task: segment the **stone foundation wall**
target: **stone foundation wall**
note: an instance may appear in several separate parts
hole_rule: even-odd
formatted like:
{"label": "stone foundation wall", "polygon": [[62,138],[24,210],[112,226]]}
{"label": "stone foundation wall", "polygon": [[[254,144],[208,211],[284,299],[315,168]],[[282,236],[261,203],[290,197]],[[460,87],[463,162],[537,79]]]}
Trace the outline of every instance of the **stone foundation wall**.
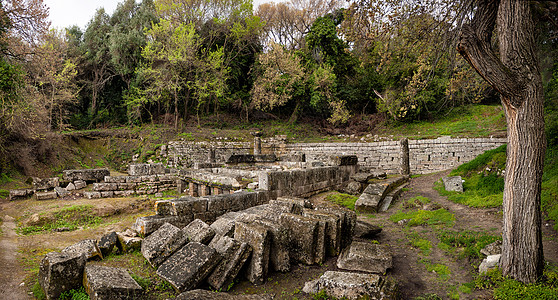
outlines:
{"label": "stone foundation wall", "polygon": [[[400,150],[399,141],[392,141],[361,143],[297,143],[289,144],[281,139],[262,140],[262,154],[274,154],[279,157],[290,155],[294,153],[304,153],[308,162],[327,162],[332,155],[357,155],[360,167],[380,170],[390,173],[399,173],[400,165]],[[482,153],[507,143],[507,138],[458,138],[442,137],[437,139],[409,140],[410,160],[410,171],[414,174],[424,174],[453,168],[472,159]],[[162,147],[161,152],[162,157],[166,158],[169,167],[190,166],[196,161],[207,161],[209,149],[214,148],[216,153],[215,160],[219,163],[224,163],[231,154],[246,154],[253,153],[252,143],[212,143],[208,142],[200,143],[177,141]]]}
{"label": "stone foundation wall", "polygon": [[128,176],[105,176],[103,183],[94,183],[93,186],[92,192],[85,192],[84,195],[88,198],[99,198],[125,196],[136,195],[153,194],[177,188],[176,181],[177,176],[165,174],[165,175]]}

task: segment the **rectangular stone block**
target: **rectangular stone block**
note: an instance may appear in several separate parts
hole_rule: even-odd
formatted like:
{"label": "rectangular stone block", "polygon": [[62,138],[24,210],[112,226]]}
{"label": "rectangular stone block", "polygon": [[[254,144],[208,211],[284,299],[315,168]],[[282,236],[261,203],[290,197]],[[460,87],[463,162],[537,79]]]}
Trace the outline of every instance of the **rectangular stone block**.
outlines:
{"label": "rectangular stone block", "polygon": [[216,290],[226,290],[237,276],[251,254],[252,250],[250,246],[246,243],[242,243],[230,237],[223,236],[215,239],[208,245],[217,251],[223,258],[206,281]]}
{"label": "rectangular stone block", "polygon": [[263,284],[268,272],[270,252],[270,237],[269,230],[263,226],[256,224],[252,224],[241,222],[235,222],[235,231],[234,238],[239,241],[246,243],[252,247],[252,256],[248,263],[246,270],[246,276],[248,280],[254,284]]}
{"label": "rectangular stone block", "polygon": [[188,238],[181,229],[169,223],[165,223],[156,231],[144,239],[141,246],[141,250],[142,254],[153,267],[157,268],[169,257],[177,250],[179,249],[188,242]]}
{"label": "rectangular stone block", "polygon": [[374,273],[384,274],[388,269],[392,267],[392,253],[388,246],[386,245],[373,244],[368,242],[360,242],[354,241],[350,247],[345,248],[337,260],[337,267],[341,269]]}
{"label": "rectangular stone block", "polygon": [[143,217],[138,218],[132,227],[135,231],[142,235],[147,236],[155,231],[165,223],[169,223],[180,228],[181,228],[189,224],[193,219],[193,215],[183,216],[163,216],[156,215]]}
{"label": "rectangular stone block", "polygon": [[335,214],[323,211],[310,209],[304,209],[303,214],[304,216],[325,221],[327,224],[325,232],[325,244],[326,254],[330,256],[335,256],[340,253],[341,235],[341,220],[339,216]]}
{"label": "rectangular stone block", "polygon": [[280,225],[289,231],[291,235],[291,257],[296,261],[304,264],[311,265],[315,262],[315,257],[317,245],[319,238],[319,223],[317,220],[302,216],[288,213],[283,213],[280,218]]}
{"label": "rectangular stone block", "polygon": [[67,181],[74,181],[78,180],[99,182],[104,180],[104,177],[110,175],[110,171],[105,168],[101,169],[92,169],[70,170],[63,170],[63,179]]}
{"label": "rectangular stone block", "polygon": [[139,284],[132,278],[126,269],[110,267],[98,265],[87,265],[85,268],[85,273],[83,277],[83,285],[91,300],[109,300],[113,299],[128,300],[139,299],[143,294],[143,290]]}
{"label": "rectangular stone block", "polygon": [[169,282],[177,291],[181,292],[193,289],[206,279],[220,261],[221,257],[219,253],[211,247],[195,242],[191,242],[181,248],[158,267],[157,274]]}
{"label": "rectangular stone block", "polygon": [[50,252],[41,260],[39,274],[39,283],[45,294],[47,299],[57,299],[63,292],[79,288],[82,283],[83,274],[86,262],[85,256],[75,253],[70,253]]}
{"label": "rectangular stone block", "polygon": [[205,244],[207,245],[215,235],[215,231],[205,222],[199,219],[195,219],[185,227],[182,230],[185,236],[187,236],[190,241]]}
{"label": "rectangular stone block", "polygon": [[57,194],[56,191],[51,191],[53,192],[36,192],[35,195],[37,200],[46,200],[55,199],[57,198]]}
{"label": "rectangular stone block", "polygon": [[77,243],[67,247],[62,250],[63,253],[70,253],[73,255],[82,255],[88,260],[102,260],[103,256],[98,246],[96,241],[91,239],[83,240]]}

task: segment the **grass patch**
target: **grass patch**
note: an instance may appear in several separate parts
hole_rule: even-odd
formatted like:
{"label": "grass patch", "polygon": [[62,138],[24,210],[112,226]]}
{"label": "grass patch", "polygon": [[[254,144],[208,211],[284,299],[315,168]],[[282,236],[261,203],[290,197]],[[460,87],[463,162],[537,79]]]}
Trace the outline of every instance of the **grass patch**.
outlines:
{"label": "grass patch", "polygon": [[53,220],[43,225],[19,227],[15,230],[20,234],[27,235],[48,231],[52,231],[53,229],[66,228],[71,231],[83,227],[102,224],[102,218],[93,215],[93,205],[75,205],[73,206],[65,207],[52,214]]}
{"label": "grass patch", "polygon": [[440,279],[445,281],[446,280],[450,278],[451,272],[448,266],[441,264],[431,263],[430,260],[425,259],[421,259],[420,262],[424,264],[428,272],[433,272],[437,274]]}
{"label": "grass patch", "polygon": [[358,196],[351,195],[337,192],[338,193],[333,193],[328,195],[325,200],[335,203],[353,210],[355,209],[355,203],[358,199]]}
{"label": "grass patch", "polygon": [[422,254],[426,256],[430,255],[432,246],[431,242],[429,240],[425,239],[419,237],[418,234],[413,234],[409,240],[409,241],[412,247],[413,247],[420,250]]}
{"label": "grass patch", "polygon": [[421,196],[417,196],[412,198],[411,198],[405,202],[403,206],[406,208],[422,207],[426,204],[430,203],[431,201],[429,198]]}
{"label": "grass patch", "polygon": [[548,147],[547,150],[545,160],[545,166],[542,180],[541,203],[542,209],[546,214],[547,218],[552,220],[555,222],[554,229],[558,231],[558,146]]}
{"label": "grass patch", "polygon": [[401,220],[408,219],[409,221],[407,226],[428,225],[432,225],[446,227],[452,227],[455,223],[455,216],[447,210],[443,209],[439,209],[433,211],[421,210],[409,212],[404,212],[400,211],[390,216],[390,221],[397,222]]}
{"label": "grass patch", "polygon": [[482,232],[468,231],[463,231],[459,232],[447,230],[438,232],[438,237],[441,243],[438,245],[443,244],[456,248],[464,248],[460,254],[461,258],[465,257],[474,258],[482,258],[483,255],[480,252],[481,249],[494,242],[498,240],[501,240],[501,236],[496,236],[487,234]]}
{"label": "grass patch", "polygon": [[499,269],[489,270],[486,274],[479,275],[475,279],[475,286],[480,289],[486,289],[493,288],[493,295],[494,299],[510,300],[517,299],[547,300],[556,299],[556,295],[558,295],[558,273],[546,269],[542,277],[537,283],[529,284],[525,284],[509,278],[504,277]]}
{"label": "grass patch", "polygon": [[82,287],[78,289],[74,289],[61,293],[58,299],[61,300],[88,300],[90,299],[89,295],[85,292],[85,290],[83,286]]}

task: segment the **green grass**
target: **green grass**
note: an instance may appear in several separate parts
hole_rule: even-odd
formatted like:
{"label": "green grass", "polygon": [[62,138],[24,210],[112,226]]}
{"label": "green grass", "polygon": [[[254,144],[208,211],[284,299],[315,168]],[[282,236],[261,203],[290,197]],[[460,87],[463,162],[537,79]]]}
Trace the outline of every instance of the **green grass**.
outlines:
{"label": "green grass", "polygon": [[421,196],[417,196],[412,198],[411,198],[404,203],[404,207],[406,208],[421,207],[426,204],[430,203],[431,201],[429,198]]}
{"label": "green grass", "polygon": [[82,286],[81,288],[77,289],[71,289],[73,290],[66,291],[61,294],[58,299],[61,300],[89,300],[90,298],[86,292],[85,291],[84,287]]}
{"label": "green grass", "polygon": [[409,219],[407,226],[430,225],[445,227],[452,227],[455,223],[455,216],[447,210],[443,209],[439,209],[433,211],[421,210],[409,212],[404,212],[400,211],[390,216],[390,221],[397,222],[404,219]]}
{"label": "green grass", "polygon": [[358,196],[355,196],[347,194],[336,192],[338,193],[329,194],[326,198],[326,200],[340,205],[348,208],[352,210],[355,210],[355,202],[358,200]]}
{"label": "green grass", "polygon": [[421,238],[418,234],[414,233],[409,237],[409,241],[412,247],[416,248],[420,250],[422,255],[428,256],[431,253],[432,245],[430,241],[426,239]]}
{"label": "green grass", "polygon": [[525,284],[503,276],[499,269],[489,270],[486,274],[477,276],[474,281],[477,289],[493,289],[493,298],[499,300],[522,300],[526,299],[533,300],[547,300],[556,299],[558,292],[558,275],[555,271],[545,270],[543,276],[538,282],[531,284]]}
{"label": "green grass", "polygon": [[450,278],[451,272],[451,271],[448,266],[444,265],[445,264],[433,263],[427,259],[421,259],[420,262],[424,264],[428,272],[433,272],[437,274],[439,278],[440,279],[445,281],[446,280]]}
{"label": "green grass", "polygon": [[554,229],[558,231],[558,146],[556,146],[547,148],[544,171],[542,180],[541,203],[542,209],[546,214],[547,218],[552,220],[555,222]]}
{"label": "green grass", "polygon": [[501,236],[495,236],[483,232],[467,231],[461,231],[459,232],[447,230],[438,232],[438,237],[440,241],[438,247],[442,249],[461,248],[460,253],[460,257],[479,258],[483,256],[480,252],[481,249],[494,242],[501,239]]}
{"label": "green grass", "polygon": [[102,218],[93,215],[93,205],[75,205],[73,206],[65,207],[53,213],[53,220],[43,225],[19,227],[15,230],[20,234],[27,235],[49,231],[60,228],[67,228],[70,230],[75,230],[80,227],[84,227],[98,225],[102,223]]}

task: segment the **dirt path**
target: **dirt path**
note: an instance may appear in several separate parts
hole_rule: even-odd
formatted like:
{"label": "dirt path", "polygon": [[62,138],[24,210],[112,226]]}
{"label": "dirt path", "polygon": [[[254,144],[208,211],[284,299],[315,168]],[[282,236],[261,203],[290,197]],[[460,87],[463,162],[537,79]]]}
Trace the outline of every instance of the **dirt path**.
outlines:
{"label": "dirt path", "polygon": [[16,226],[14,218],[8,215],[4,215],[1,209],[3,223],[1,227],[2,231],[0,238],[0,265],[2,269],[0,273],[0,294],[3,299],[19,300],[34,299],[28,295],[25,287],[20,285],[24,280],[24,274],[21,267],[17,261],[18,239],[17,235],[15,231]]}

